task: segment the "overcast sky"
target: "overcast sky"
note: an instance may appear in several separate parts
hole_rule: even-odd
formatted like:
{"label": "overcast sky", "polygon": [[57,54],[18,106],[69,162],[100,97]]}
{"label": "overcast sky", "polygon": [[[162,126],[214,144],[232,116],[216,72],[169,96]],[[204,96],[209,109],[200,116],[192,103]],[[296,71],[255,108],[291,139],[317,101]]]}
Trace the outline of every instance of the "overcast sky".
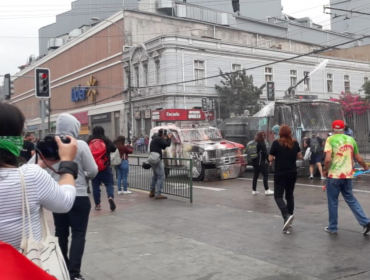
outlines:
{"label": "overcast sky", "polygon": [[[19,71],[17,67],[26,64],[28,57],[32,55],[38,56],[38,29],[44,26],[55,22],[55,15],[70,10],[72,0],[60,0],[56,1],[46,0],[12,0],[10,1],[0,1],[0,56],[1,60],[0,69],[0,75],[3,75],[7,73],[14,74]],[[283,12],[298,18],[301,17],[311,17],[317,23],[321,24],[326,28],[330,27],[330,20],[327,15],[323,15],[323,5],[329,3],[329,0],[312,0],[308,1],[286,0],[282,0],[282,4],[284,8]],[[0,77],[0,84],[2,84],[2,78]]]}

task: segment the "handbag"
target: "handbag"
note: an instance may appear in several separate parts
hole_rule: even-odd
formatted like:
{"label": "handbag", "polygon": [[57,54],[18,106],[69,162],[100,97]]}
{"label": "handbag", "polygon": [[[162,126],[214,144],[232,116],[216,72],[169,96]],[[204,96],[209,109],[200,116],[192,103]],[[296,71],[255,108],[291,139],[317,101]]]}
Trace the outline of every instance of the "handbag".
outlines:
{"label": "handbag", "polygon": [[110,154],[111,162],[111,166],[117,166],[121,164],[122,160],[120,156],[119,150],[117,148],[116,151]]}
{"label": "handbag", "polygon": [[155,165],[159,164],[160,160],[161,160],[160,155],[159,153],[155,152],[150,152],[148,159],[149,164],[154,165]]}
{"label": "handbag", "polygon": [[[21,254],[28,258],[31,261],[45,271],[59,280],[70,280],[69,272],[60,248],[58,242],[58,238],[50,234],[43,208],[41,206],[41,216],[42,238],[40,242],[35,240],[33,234],[30,209],[27,194],[24,177],[22,170],[19,169],[21,181],[22,193],[22,208],[23,228],[22,239],[20,249]],[[28,217],[29,237],[26,237],[26,216]]]}
{"label": "handbag", "polygon": [[311,154],[311,150],[312,149],[308,148],[307,149],[304,156],[304,160],[310,160],[311,156],[312,152]]}

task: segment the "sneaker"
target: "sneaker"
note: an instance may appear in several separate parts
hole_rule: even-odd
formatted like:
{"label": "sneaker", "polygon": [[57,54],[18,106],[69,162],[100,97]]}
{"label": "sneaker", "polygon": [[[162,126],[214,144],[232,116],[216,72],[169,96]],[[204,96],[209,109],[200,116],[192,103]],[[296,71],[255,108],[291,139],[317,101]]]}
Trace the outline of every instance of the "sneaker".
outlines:
{"label": "sneaker", "polygon": [[266,190],[265,193],[266,196],[269,196],[274,195],[274,191],[268,190]]}
{"label": "sneaker", "polygon": [[337,232],[333,231],[332,231],[327,227],[325,227],[325,231],[328,233],[333,234],[337,234]]}
{"label": "sneaker", "polygon": [[367,225],[363,227],[363,234],[366,235],[367,235],[368,232],[369,234],[370,230],[370,223],[367,224]]}
{"label": "sneaker", "polygon": [[85,280],[85,278],[81,275],[76,276],[78,277],[71,278],[71,280]]}
{"label": "sneaker", "polygon": [[120,195],[124,194],[124,191],[118,191],[118,195]]}
{"label": "sneaker", "polygon": [[116,208],[116,206],[114,201],[111,197],[110,199],[108,199],[110,206],[111,211],[114,211]]}
{"label": "sneaker", "polygon": [[310,174],[309,179],[313,179],[313,175],[311,175]]}
{"label": "sneaker", "polygon": [[258,195],[260,193],[257,191],[252,191],[252,195]]}
{"label": "sneaker", "polygon": [[127,191],[123,191],[123,194],[132,194],[132,192],[128,190]]}
{"label": "sneaker", "polygon": [[95,206],[95,210],[101,210],[101,206],[102,205],[98,204]]}
{"label": "sneaker", "polygon": [[161,194],[162,195],[158,195],[154,198],[157,199],[167,199],[167,197]]}
{"label": "sneaker", "polygon": [[148,196],[152,198],[153,197],[155,197],[155,190],[151,190]]}
{"label": "sneaker", "polygon": [[284,232],[288,230],[292,223],[294,219],[294,217],[295,216],[291,215],[285,220],[284,221],[284,225],[282,231]]}
{"label": "sneaker", "polygon": [[321,177],[321,180],[326,180],[326,177]]}

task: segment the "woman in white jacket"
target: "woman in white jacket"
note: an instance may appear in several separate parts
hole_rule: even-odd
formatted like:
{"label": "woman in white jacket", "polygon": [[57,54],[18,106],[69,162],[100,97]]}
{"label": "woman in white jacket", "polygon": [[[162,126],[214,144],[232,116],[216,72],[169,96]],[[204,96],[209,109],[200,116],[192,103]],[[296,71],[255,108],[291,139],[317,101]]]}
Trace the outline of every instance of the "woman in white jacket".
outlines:
{"label": "woman in white jacket", "polygon": [[[22,135],[24,126],[25,118],[21,111],[15,106],[5,103],[0,103],[0,206],[0,240],[11,245],[19,250],[22,237],[23,224],[22,213],[22,194],[20,168],[24,176],[26,189],[30,208],[33,233],[36,240],[40,241],[42,235],[41,228],[40,208],[43,207],[53,212],[63,213],[67,212],[72,208],[76,194],[74,175],[69,168],[63,168],[64,164],[74,165],[73,161],[77,151],[77,141],[73,138],[69,136],[71,144],[63,144],[58,136],[56,139],[58,146],[60,159],[62,163],[59,171],[61,175],[58,183],[41,167],[45,167],[41,160],[38,165],[34,164],[25,164],[18,168],[18,160],[23,143],[23,139]],[[28,236],[28,221],[25,222],[26,233]]]}

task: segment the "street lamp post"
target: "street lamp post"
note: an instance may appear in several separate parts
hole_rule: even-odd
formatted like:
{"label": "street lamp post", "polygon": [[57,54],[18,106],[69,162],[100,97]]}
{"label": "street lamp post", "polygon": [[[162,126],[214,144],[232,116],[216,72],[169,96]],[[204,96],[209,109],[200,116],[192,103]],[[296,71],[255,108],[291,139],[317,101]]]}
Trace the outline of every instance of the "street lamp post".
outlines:
{"label": "street lamp post", "polygon": [[[132,120],[133,119],[132,110],[132,98],[131,79],[131,60],[129,61],[128,70],[128,87],[129,103],[128,105],[129,109],[129,113],[128,128],[127,137],[128,141],[131,141]],[[90,19],[97,22],[99,22],[106,21],[111,23],[118,27],[121,31],[122,31],[123,35],[124,42],[128,41],[125,31],[121,26],[114,22],[108,19],[99,19],[98,17],[94,17]]]}

